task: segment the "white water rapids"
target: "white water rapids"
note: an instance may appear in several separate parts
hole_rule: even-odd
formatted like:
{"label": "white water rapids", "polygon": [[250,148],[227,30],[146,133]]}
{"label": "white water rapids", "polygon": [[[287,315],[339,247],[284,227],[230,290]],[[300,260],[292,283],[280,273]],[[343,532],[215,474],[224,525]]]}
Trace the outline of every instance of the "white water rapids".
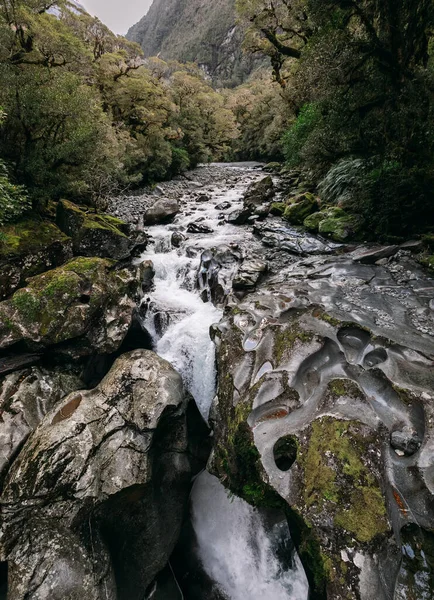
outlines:
{"label": "white water rapids", "polygon": [[163,238],[156,242],[154,252],[145,256],[153,262],[155,273],[154,283],[155,288],[150,295],[150,303],[145,321],[145,325],[153,340],[157,354],[171,363],[182,376],[188,390],[194,398],[203,416],[206,420],[215,392],[215,348],[210,338],[209,332],[210,326],[220,320],[222,312],[209,303],[203,303],[196,288],[196,279],[199,258],[191,259],[178,253],[176,249],[169,249],[171,233],[166,230]]}
{"label": "white water rapids", "polygon": [[275,526],[272,531],[266,529],[259,512],[242,500],[235,497],[231,498],[218,479],[204,471],[195,482],[192,494],[193,523],[203,567],[212,580],[217,582],[222,592],[231,600],[306,600],[308,596],[308,582],[299,558],[295,553],[295,568],[284,568],[276,553],[277,540],[286,534],[289,539],[288,529],[285,523]]}
{"label": "white water rapids", "polygon": [[[236,243],[254,245],[255,241],[249,230],[226,224],[221,217],[222,210],[215,207],[228,200],[231,204],[230,211],[241,206],[242,195],[254,173],[246,171],[237,185],[225,186],[213,191],[210,201],[199,205],[190,200],[171,226],[154,226],[148,230],[153,241],[140,260],[151,260],[155,271],[154,286],[144,299],[147,305],[144,325],[152,338],[155,351],[174,366],[181,374],[187,389],[193,396],[203,416],[207,419],[216,388],[215,348],[209,334],[210,326],[220,321],[223,310],[202,301],[198,286],[198,277],[201,253],[208,248]],[[229,600],[306,600],[308,593],[306,576],[297,556],[294,568],[284,567],[277,556],[273,537],[263,524],[260,514],[241,499],[229,497],[225,489],[216,478],[205,472],[196,479],[191,498],[193,526],[197,538],[199,557],[205,571]],[[214,234],[193,234],[177,249],[170,244],[173,230],[183,231],[198,216],[202,217],[201,223],[213,228]]]}

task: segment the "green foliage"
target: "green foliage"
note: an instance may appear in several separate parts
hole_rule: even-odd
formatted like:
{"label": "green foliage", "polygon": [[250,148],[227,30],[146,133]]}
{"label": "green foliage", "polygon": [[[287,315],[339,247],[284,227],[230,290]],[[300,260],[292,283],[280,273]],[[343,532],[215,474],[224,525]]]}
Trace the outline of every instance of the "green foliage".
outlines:
{"label": "green foliage", "polygon": [[269,57],[275,79],[280,85],[297,117],[286,121],[292,124],[283,138],[284,151],[289,166],[300,166],[307,170],[314,183],[322,183],[324,200],[362,215],[368,232],[375,238],[388,239],[412,235],[434,225],[433,164],[434,155],[432,77],[434,6],[431,0],[401,0],[391,3],[363,0],[357,3],[344,0],[296,0],[292,2],[257,0],[237,0],[240,17],[250,24],[245,43],[248,49]]}
{"label": "green foliage", "polygon": [[58,2],[59,12],[55,15],[47,12],[50,5],[34,0],[9,0],[0,6],[0,103],[7,114],[0,143],[0,157],[13,166],[14,179],[27,187],[35,205],[62,197],[73,196],[83,202],[105,203],[103,199],[129,186],[154,182],[179,173],[198,162],[222,158],[238,133],[232,112],[225,108],[223,97],[207,84],[196,67],[165,63],[155,58],[144,65],[141,50],[137,45],[115,35],[106,27],[83,11],[72,11],[65,2]]}
{"label": "green foliage", "polygon": [[16,221],[27,211],[31,209],[31,203],[23,186],[13,185],[9,179],[6,167],[3,161],[0,160],[0,226]]}
{"label": "green foliage", "polygon": [[283,140],[284,152],[288,165],[292,167],[297,166],[302,162],[303,156],[303,150],[310,136],[321,123],[322,117],[320,107],[313,102],[302,107],[296,121],[288,131],[284,135]]}

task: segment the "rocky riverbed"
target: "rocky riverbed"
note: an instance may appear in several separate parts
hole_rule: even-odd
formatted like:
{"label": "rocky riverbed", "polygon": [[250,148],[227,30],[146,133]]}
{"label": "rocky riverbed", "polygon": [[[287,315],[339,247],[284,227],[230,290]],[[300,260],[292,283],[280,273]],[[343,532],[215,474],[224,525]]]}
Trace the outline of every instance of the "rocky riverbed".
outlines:
{"label": "rocky riverbed", "polygon": [[[0,529],[1,593],[10,600],[76,599],[218,600],[393,599],[433,599],[434,551],[434,280],[415,260],[419,241],[389,247],[358,244],[315,235],[289,222],[287,217],[317,203],[298,176],[273,177],[255,163],[204,166],[138,195],[112,199],[109,217],[94,216],[64,201],[58,211],[55,242],[64,248],[48,266],[31,263],[33,279],[26,281],[27,248],[12,258],[17,273],[5,280],[0,311],[0,363],[2,520]],[[348,235],[339,215],[339,239]],[[192,478],[208,467],[196,480],[190,497]]]}

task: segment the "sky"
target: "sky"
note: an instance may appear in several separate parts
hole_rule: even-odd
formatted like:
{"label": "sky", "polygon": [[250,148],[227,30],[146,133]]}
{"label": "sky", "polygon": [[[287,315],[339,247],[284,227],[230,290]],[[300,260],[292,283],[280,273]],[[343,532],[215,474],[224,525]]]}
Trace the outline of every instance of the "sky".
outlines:
{"label": "sky", "polygon": [[80,0],[81,5],[91,14],[97,17],[113,31],[118,34],[124,34],[128,31],[129,27],[138,22],[146,13],[152,3],[152,0]]}

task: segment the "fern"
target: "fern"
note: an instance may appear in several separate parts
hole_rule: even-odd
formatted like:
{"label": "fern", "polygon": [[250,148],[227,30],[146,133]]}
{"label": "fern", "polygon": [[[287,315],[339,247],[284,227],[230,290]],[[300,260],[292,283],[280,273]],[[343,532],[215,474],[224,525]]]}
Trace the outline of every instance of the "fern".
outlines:
{"label": "fern", "polygon": [[320,196],[324,202],[343,207],[351,204],[358,195],[366,180],[366,176],[369,166],[367,161],[359,158],[349,158],[341,161],[332,167],[320,184],[319,187]]}

